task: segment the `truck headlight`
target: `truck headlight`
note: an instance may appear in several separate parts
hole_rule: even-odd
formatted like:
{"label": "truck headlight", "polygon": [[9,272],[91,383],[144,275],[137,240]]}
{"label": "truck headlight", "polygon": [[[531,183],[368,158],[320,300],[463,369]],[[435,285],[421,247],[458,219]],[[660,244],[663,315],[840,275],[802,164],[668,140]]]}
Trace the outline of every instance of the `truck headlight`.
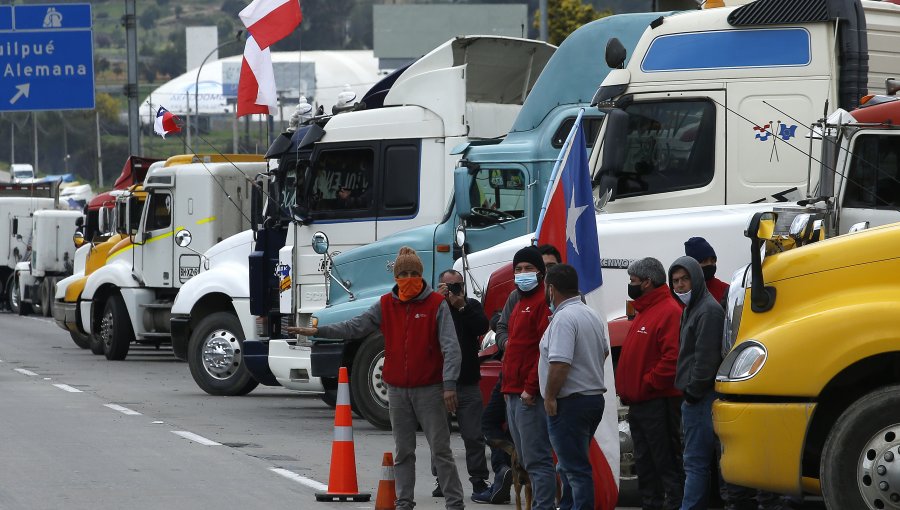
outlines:
{"label": "truck headlight", "polygon": [[763,345],[759,342],[754,340],[748,340],[738,345],[725,359],[719,369],[716,380],[723,382],[733,382],[746,380],[755,376],[763,367],[767,358],[767,351]]}
{"label": "truck headlight", "polygon": [[725,322],[722,351],[722,355],[726,356],[733,346],[736,340],[739,329],[746,294],[746,290],[750,283],[750,277],[749,264],[737,270],[733,275],[727,295],[727,301]]}

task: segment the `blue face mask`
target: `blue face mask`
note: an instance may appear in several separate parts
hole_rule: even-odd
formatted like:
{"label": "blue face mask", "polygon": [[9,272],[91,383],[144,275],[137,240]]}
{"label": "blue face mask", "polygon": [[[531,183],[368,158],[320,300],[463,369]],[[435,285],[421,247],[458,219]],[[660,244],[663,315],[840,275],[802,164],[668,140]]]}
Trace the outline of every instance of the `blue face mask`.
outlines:
{"label": "blue face mask", "polygon": [[552,296],[549,291],[549,288],[547,288],[547,292],[545,294],[545,299],[548,305],[549,311],[550,309],[551,314],[554,314],[556,310],[556,306],[552,297]]}
{"label": "blue face mask", "polygon": [[518,273],[514,275],[514,281],[516,285],[520,290],[524,292],[528,292],[534,289],[538,286],[538,278],[537,273],[530,272],[526,273]]}

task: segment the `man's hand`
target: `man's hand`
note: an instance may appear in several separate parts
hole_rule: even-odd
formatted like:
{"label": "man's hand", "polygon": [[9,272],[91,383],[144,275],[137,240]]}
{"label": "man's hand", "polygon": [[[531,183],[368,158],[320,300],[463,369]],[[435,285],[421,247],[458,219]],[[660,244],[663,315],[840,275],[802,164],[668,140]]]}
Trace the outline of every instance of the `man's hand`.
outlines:
{"label": "man's hand", "polygon": [[316,336],[318,329],[317,327],[287,327],[285,331],[290,334],[295,334],[305,336]]}
{"label": "man's hand", "polygon": [[454,309],[458,310],[466,305],[466,300],[463,296],[450,293],[449,292],[446,296],[449,305]]}
{"label": "man's hand", "polygon": [[526,391],[521,392],[521,398],[524,404],[530,406],[534,405],[535,404],[535,400],[534,396],[530,394]]}
{"label": "man's hand", "polygon": [[544,404],[545,410],[548,416],[556,416],[557,412],[557,402],[555,398],[551,399],[548,398],[544,400]]}
{"label": "man's hand", "polygon": [[343,200],[347,200],[351,196],[351,192],[349,189],[345,188],[340,188],[337,194],[339,199]]}
{"label": "man's hand", "polygon": [[455,413],[458,405],[457,394],[456,390],[444,390],[443,396],[447,411],[451,413]]}

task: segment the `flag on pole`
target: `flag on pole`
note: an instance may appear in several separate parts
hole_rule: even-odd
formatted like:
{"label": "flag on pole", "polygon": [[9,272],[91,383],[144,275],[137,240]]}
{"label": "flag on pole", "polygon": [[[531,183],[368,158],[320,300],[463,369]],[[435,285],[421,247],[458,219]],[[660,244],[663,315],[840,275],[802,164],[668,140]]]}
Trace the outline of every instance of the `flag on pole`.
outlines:
{"label": "flag on pole", "polygon": [[264,50],[274,43],[291,34],[302,21],[302,14],[299,0],[255,0],[241,11],[239,16],[249,32],[256,40],[260,48]]}
{"label": "flag on pole", "polygon": [[176,133],[180,132],[182,130],[176,122],[177,117],[162,106],[160,106],[154,122],[154,132],[164,138],[165,138],[167,134]]}
{"label": "flag on pole", "polygon": [[[584,296],[586,303],[596,311],[600,310],[600,294],[602,283],[601,265],[596,218],[586,145],[581,121],[584,110],[577,117],[554,169],[542,207],[535,236],[539,244],[551,244],[559,250],[564,262],[574,267],[578,273],[579,289]],[[614,510],[617,501],[620,463],[617,402],[611,357],[607,356],[604,362],[604,376],[606,389],[604,413],[590,446],[589,456],[591,461],[595,488],[595,508],[599,510]],[[601,312],[601,320],[606,324],[605,317]]]}
{"label": "flag on pole", "polygon": [[252,36],[247,38],[242,63],[238,86],[237,109],[236,116],[240,117],[251,114],[267,114],[274,115],[277,111],[277,95],[271,53],[269,49],[262,50]]}

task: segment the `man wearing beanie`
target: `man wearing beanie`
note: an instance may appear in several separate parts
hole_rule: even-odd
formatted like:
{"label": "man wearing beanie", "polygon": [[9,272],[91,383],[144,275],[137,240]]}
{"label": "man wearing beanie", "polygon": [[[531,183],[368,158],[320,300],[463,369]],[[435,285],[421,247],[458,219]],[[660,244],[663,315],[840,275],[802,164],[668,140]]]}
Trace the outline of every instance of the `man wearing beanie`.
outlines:
{"label": "man wearing beanie", "polygon": [[501,373],[502,381],[501,390],[505,398],[507,410],[507,424],[521,462],[528,473],[533,491],[533,510],[555,510],[556,478],[547,425],[547,418],[542,397],[539,392],[538,363],[540,358],[539,343],[549,324],[550,311],[545,298],[543,280],[545,266],[542,255],[537,248],[530,246],[517,251],[513,260],[516,289],[509,297],[497,325],[497,343],[504,351]]}
{"label": "man wearing beanie", "polygon": [[416,430],[420,425],[431,449],[431,456],[444,497],[447,509],[464,509],[463,490],[450,446],[450,432],[446,412],[455,412],[457,405],[456,387],[461,365],[461,353],[451,312],[443,296],[433,291],[423,277],[423,263],[414,250],[408,247],[402,247],[393,265],[396,284],[390,293],[384,295],[363,314],[347,321],[330,325],[290,328],[289,332],[310,336],[350,339],[365,337],[380,330],[385,340],[383,378],[388,387],[390,419],[395,446],[395,460],[396,508],[410,510],[414,507]]}
{"label": "man wearing beanie", "polygon": [[685,247],[685,255],[694,259],[700,264],[706,284],[707,289],[716,301],[721,304],[727,293],[729,285],[715,277],[717,257],[713,247],[702,237],[692,237],[684,243]]}

